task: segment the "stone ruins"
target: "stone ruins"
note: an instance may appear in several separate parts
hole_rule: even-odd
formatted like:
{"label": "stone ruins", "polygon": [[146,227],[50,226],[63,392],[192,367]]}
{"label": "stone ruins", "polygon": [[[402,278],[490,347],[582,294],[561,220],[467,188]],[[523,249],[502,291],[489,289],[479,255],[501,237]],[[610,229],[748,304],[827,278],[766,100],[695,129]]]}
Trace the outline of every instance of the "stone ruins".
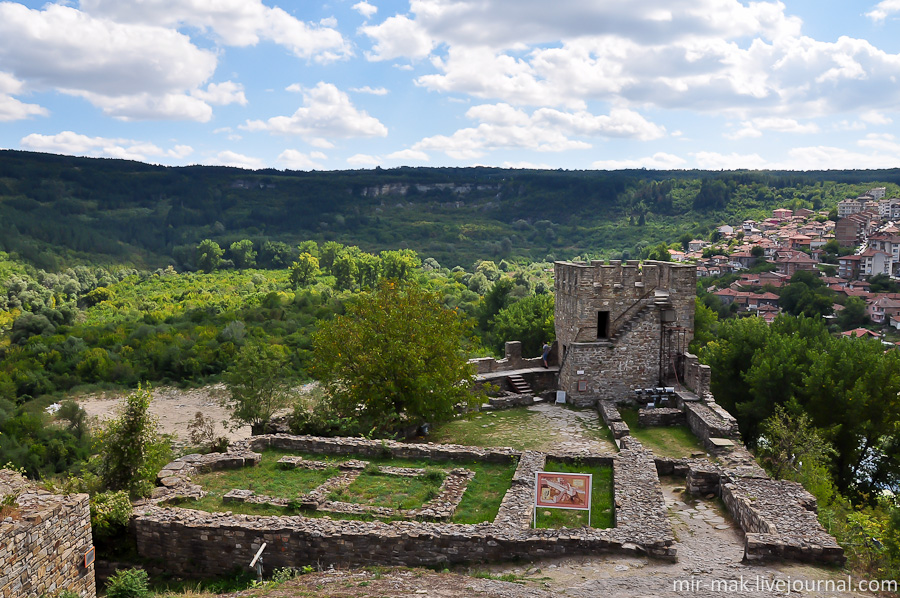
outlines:
{"label": "stone ruins", "polygon": [[[692,337],[696,270],[691,266],[656,262],[556,263],[556,339],[548,369],[537,359],[523,359],[520,343],[508,343],[504,360],[476,359],[479,381],[493,383],[515,374],[537,389],[562,390],[573,404],[595,408],[612,433],[618,450],[607,454],[551,453],[445,445],[269,434],[233,443],[225,454],[187,455],[167,465],[158,475],[159,484],[151,499],[136,503],[132,527],[139,554],[174,574],[201,576],[226,574],[246,566],[264,542],[266,567],[391,565],[424,566],[621,552],[677,561],[677,548],[660,483],[660,475],[682,478],[689,495],[720,498],[744,534],[744,557],[746,561],[791,560],[815,563],[843,563],[843,550],[816,520],[816,499],[796,483],[770,479],[743,445],[734,418],[718,405],[709,391],[710,371],[685,349]],[[3,537],[14,537],[13,545],[0,547],[0,597],[65,588],[93,597],[93,569],[79,566],[79,558],[91,544],[87,496],[56,497],[25,492],[17,495],[22,517],[8,517],[0,523]],[[307,454],[344,457],[337,476],[290,502],[333,515],[328,517],[238,515],[230,512],[213,513],[181,507],[206,494],[192,477],[210,471],[257,466],[264,448]],[[543,469],[548,459],[613,467],[614,526],[610,528],[533,529],[535,472]],[[333,500],[333,490],[347,486],[375,456],[446,463],[452,470],[436,498],[417,509],[374,514],[403,517],[395,522],[341,520],[341,514],[367,511],[358,505]],[[495,520],[474,526],[448,522],[472,475],[462,464],[475,461],[517,464],[515,473]],[[657,457],[634,437],[618,411],[623,402],[639,407],[639,424],[647,426],[687,425],[706,450],[683,460]],[[286,506],[289,501],[235,487],[228,500]],[[534,397],[521,394],[491,402],[494,409],[533,403]],[[284,468],[324,466],[318,460],[289,455],[281,460]],[[0,477],[0,494],[13,492],[19,483],[7,472]],[[421,470],[383,470],[386,475],[422,475]],[[665,395],[664,406],[648,405]],[[652,389],[653,395],[636,393],[634,389]]]}

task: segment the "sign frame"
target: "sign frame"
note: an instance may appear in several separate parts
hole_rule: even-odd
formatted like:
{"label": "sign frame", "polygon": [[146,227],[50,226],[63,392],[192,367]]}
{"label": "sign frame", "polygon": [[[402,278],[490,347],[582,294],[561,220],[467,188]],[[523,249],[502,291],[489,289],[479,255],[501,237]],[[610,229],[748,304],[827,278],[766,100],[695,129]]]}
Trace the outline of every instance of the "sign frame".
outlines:
{"label": "sign frame", "polygon": [[94,563],[95,559],[95,547],[91,546],[84,554],[84,568],[87,568]]}
{"label": "sign frame", "polygon": [[[591,517],[591,496],[593,488],[592,474],[581,473],[535,471],[535,490],[533,527],[536,527],[537,514],[538,508],[553,508],[575,510],[588,510],[588,527],[590,527]],[[557,501],[562,493],[568,493],[573,502],[569,504],[562,504]],[[548,497],[555,494],[554,499],[542,498],[542,484],[549,489],[546,493]],[[575,502],[573,498],[583,494],[584,498]]]}

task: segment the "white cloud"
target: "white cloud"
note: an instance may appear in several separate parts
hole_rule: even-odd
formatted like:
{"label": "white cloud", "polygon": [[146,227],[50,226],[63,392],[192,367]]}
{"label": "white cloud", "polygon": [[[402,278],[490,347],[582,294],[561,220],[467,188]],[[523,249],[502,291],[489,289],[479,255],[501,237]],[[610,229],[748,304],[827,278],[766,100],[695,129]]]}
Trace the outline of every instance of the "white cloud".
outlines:
{"label": "white cloud", "polygon": [[0,122],[19,120],[25,119],[34,116],[45,116],[50,113],[44,108],[36,104],[26,104],[17,99],[12,96],[21,92],[23,86],[22,82],[18,80],[10,74],[0,71]]}
{"label": "white cloud", "polygon": [[411,0],[410,7],[417,21],[436,39],[452,44],[506,48],[600,35],[612,35],[645,43],[668,43],[675,40],[697,37],[739,37],[757,35],[770,39],[800,33],[800,19],[784,15],[784,5],[779,2],[753,2],[747,6],[736,0],[642,0],[639,7],[626,2],[585,2],[581,0],[556,0],[550,10],[545,0],[493,0],[478,2],[459,2],[455,0]]}
{"label": "white cloud", "polygon": [[94,157],[103,157],[145,161],[151,161],[157,158],[183,159],[192,153],[193,149],[186,145],[176,145],[173,149],[165,150],[151,143],[124,139],[118,139],[98,137],[91,137],[70,131],[64,131],[54,135],[31,134],[21,139],[20,146],[25,149],[43,152]]}
{"label": "white cloud", "polygon": [[501,168],[536,170],[547,169],[551,169],[552,166],[545,164],[534,163],[525,161],[507,161],[501,164]]}
{"label": "white cloud", "polygon": [[861,120],[867,123],[875,125],[885,125],[890,124],[894,121],[891,118],[876,110],[869,110],[860,115]]}
{"label": "white cloud", "polygon": [[615,160],[603,160],[592,162],[592,168],[607,170],[639,169],[643,168],[661,170],[669,170],[683,168],[687,161],[678,156],[662,152],[658,152],[650,156],[637,159]]}
{"label": "white cloud", "polygon": [[378,166],[381,162],[381,158],[375,156],[363,154],[356,154],[346,159],[346,162],[353,166],[365,167],[366,166]]}
{"label": "white cloud", "polygon": [[188,37],[176,31],[154,26],[116,23],[106,19],[96,19],[85,13],[66,6],[49,4],[42,10],[31,10],[21,5],[7,2],[0,5],[0,62],[30,90],[54,89],[70,95],[83,97],[109,114],[123,119],[160,117],[207,121],[211,113],[210,107],[200,100],[189,98],[188,93],[199,88],[214,72],[217,61],[215,53],[195,47]]}
{"label": "white cloud", "polygon": [[900,12],[900,0],[884,0],[878,3],[870,12],[865,13],[867,17],[876,22],[884,21],[889,16],[893,13]]}
{"label": "white cloud", "polygon": [[360,27],[361,32],[374,39],[376,43],[372,51],[365,53],[368,59],[374,61],[389,60],[402,57],[415,59],[427,56],[430,52],[434,44],[427,32],[414,21],[405,16],[398,15],[389,18],[379,25]]}
{"label": "white cloud", "polygon": [[313,88],[303,88],[293,85],[288,89],[303,92],[303,105],[291,116],[277,116],[264,121],[248,121],[242,128],[252,131],[267,131],[273,134],[296,135],[316,142],[318,147],[328,147],[328,138],[375,137],[383,137],[387,135],[387,128],[377,119],[354,107],[347,95],[332,84],[321,82]]}
{"label": "white cloud", "polygon": [[388,154],[386,159],[399,160],[406,162],[426,162],[430,160],[429,156],[425,152],[409,149],[405,149]]}
{"label": "white cloud", "polygon": [[192,92],[193,96],[211,104],[222,105],[227,105],[232,103],[236,103],[243,106],[248,104],[244,91],[243,85],[231,81],[227,81],[219,84],[210,83],[206,90],[196,90]]}
{"label": "white cloud", "polygon": [[357,93],[362,93],[380,96],[386,95],[390,92],[384,87],[373,88],[369,86],[365,86],[360,88],[350,88],[350,91]]}
{"label": "white cloud", "polygon": [[584,111],[565,112],[549,108],[541,108],[530,114],[507,104],[474,106],[467,111],[468,118],[481,122],[477,127],[460,129],[450,136],[438,135],[423,139],[413,146],[414,151],[441,151],[456,159],[475,159],[492,150],[515,148],[551,152],[592,148],[591,144],[571,137],[623,137],[643,140],[656,139],[664,134],[663,128],[648,121],[633,111],[622,109],[614,109],[607,115],[594,115]]}
{"label": "white cloud", "polygon": [[204,31],[212,31],[224,44],[232,46],[248,46],[257,44],[261,40],[268,40],[287,48],[295,55],[301,58],[314,58],[318,60],[331,60],[348,56],[351,52],[349,46],[338,31],[331,25],[320,26],[300,21],[280,8],[266,6],[259,0],[145,0],[138,2],[122,2],[118,0],[80,0],[81,9],[90,14],[124,23],[144,24],[167,27],[192,26]]}
{"label": "white cloud", "polygon": [[284,164],[286,168],[293,170],[311,170],[324,168],[321,161],[328,158],[323,152],[311,152],[308,154],[292,149],[287,149],[280,154],[277,159],[279,163]]}
{"label": "white cloud", "polygon": [[735,140],[745,138],[755,138],[763,136],[763,131],[768,130],[785,133],[790,133],[807,134],[818,133],[820,130],[817,124],[811,123],[802,124],[794,119],[775,117],[762,117],[743,122],[741,129],[732,134],[725,134],[726,138]]}
{"label": "white cloud", "polygon": [[766,160],[757,154],[747,154],[743,155],[735,153],[726,154],[704,151],[691,154],[698,168],[712,170],[760,169],[773,168]]}
{"label": "white cloud", "polygon": [[206,160],[202,163],[209,165],[226,166],[255,170],[265,168],[266,164],[260,159],[244,155],[230,151],[221,151],[214,157]]}
{"label": "white cloud", "polygon": [[377,7],[373,5],[366,1],[362,1],[353,5],[352,8],[358,12],[367,19],[372,17],[378,11]]}

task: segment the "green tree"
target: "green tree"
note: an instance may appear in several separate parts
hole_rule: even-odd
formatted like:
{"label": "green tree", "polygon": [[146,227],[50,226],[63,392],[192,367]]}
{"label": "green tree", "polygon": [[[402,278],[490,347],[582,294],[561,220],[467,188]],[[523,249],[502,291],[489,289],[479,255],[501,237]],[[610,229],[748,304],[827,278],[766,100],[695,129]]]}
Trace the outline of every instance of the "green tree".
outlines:
{"label": "green tree", "polygon": [[834,451],[828,442],[823,439],[812,423],[809,417],[795,402],[791,413],[781,405],[776,406],[772,415],[763,421],[761,428],[762,435],[757,445],[757,455],[769,473],[777,479],[790,479],[796,481],[802,480],[802,469],[811,470],[827,465],[829,457]]}
{"label": "green tree", "polygon": [[238,424],[249,424],[255,434],[260,432],[278,410],[288,407],[291,401],[291,393],[288,381],[293,378],[290,366],[290,358],[286,347],[257,341],[246,344],[238,353],[233,364],[224,374],[224,380],[229,392],[223,403],[231,412],[231,419]]}
{"label": "green tree", "polygon": [[319,258],[319,249],[318,245],[315,241],[311,240],[299,242],[298,248],[300,253],[307,253],[315,257]]}
{"label": "green tree", "polygon": [[337,288],[343,290],[349,290],[353,288],[358,276],[358,270],[357,261],[350,252],[345,251],[338,255],[335,259],[332,266],[332,273],[335,277],[335,283]]}
{"label": "green tree", "polygon": [[197,260],[198,267],[203,271],[209,273],[215,270],[220,266],[224,252],[216,242],[209,239],[205,239],[198,245],[197,250],[198,255]]}
{"label": "green tree", "polygon": [[[694,337],[690,345],[690,351],[696,354],[703,347],[716,338],[716,333],[719,323],[719,317],[717,312],[709,307],[698,297],[695,297]],[[714,295],[710,295],[717,299]]]}
{"label": "green tree", "polygon": [[377,284],[380,276],[381,268],[381,262],[377,256],[367,253],[360,253],[357,257],[358,281],[361,288],[374,288]]}
{"label": "green tree", "polygon": [[253,243],[249,240],[245,239],[231,244],[229,248],[229,253],[232,260],[238,269],[243,269],[255,267],[257,254],[253,249]]}
{"label": "green tree", "polygon": [[379,256],[381,261],[381,268],[382,274],[385,278],[403,281],[409,280],[416,269],[421,265],[421,261],[415,251],[408,249],[403,249],[394,251],[382,251]]}
{"label": "green tree", "polygon": [[491,336],[494,340],[494,349],[499,353],[503,353],[505,341],[518,340],[522,342],[523,355],[537,356],[541,354],[542,345],[555,339],[554,314],[554,297],[547,294],[529,296],[502,309],[490,319]]}
{"label": "green tree", "polygon": [[309,253],[301,253],[296,261],[292,265],[290,269],[290,281],[294,288],[308,284],[314,281],[319,271],[319,263],[318,259]]}
{"label": "green tree", "polygon": [[836,321],[842,330],[848,330],[860,327],[868,320],[865,301],[857,297],[849,297],[844,305],[844,309],[837,313]]}
{"label": "green tree", "polygon": [[469,402],[473,370],[466,358],[465,347],[471,327],[458,312],[443,308],[439,296],[410,283],[403,284],[384,280],[375,291],[360,294],[358,300],[347,307],[347,313],[323,323],[313,338],[315,357],[313,369],[331,399],[331,405],[341,417],[354,417],[361,427],[377,435],[390,435],[401,425],[443,421],[452,417],[456,403]]}
{"label": "green tree", "polygon": [[320,267],[329,274],[332,274],[332,267],[335,260],[345,249],[343,245],[334,241],[328,241],[320,248],[319,259]]}
{"label": "green tree", "polygon": [[112,491],[125,490],[133,497],[148,496],[154,485],[156,473],[169,461],[171,451],[169,443],[159,432],[156,418],[148,411],[152,398],[149,388],[139,388],[126,396],[117,416],[105,423],[94,439],[98,455],[96,464],[98,474],[105,488]]}
{"label": "green tree", "polygon": [[645,259],[660,261],[670,261],[671,257],[667,245],[664,243],[660,243],[652,248],[645,249]]}

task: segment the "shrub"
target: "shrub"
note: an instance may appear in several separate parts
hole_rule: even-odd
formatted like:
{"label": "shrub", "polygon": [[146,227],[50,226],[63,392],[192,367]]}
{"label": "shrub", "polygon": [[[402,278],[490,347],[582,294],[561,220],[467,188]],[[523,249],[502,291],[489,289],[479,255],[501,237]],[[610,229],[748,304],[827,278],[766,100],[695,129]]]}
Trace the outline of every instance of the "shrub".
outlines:
{"label": "shrub", "polygon": [[118,491],[116,492],[105,492],[92,496],[90,500],[91,523],[93,535],[100,537],[107,537],[114,536],[127,526],[132,512],[132,505],[127,491]]}
{"label": "shrub", "polygon": [[107,598],[147,598],[151,595],[148,586],[148,576],[145,570],[139,569],[127,569],[123,570],[118,570],[109,578],[106,588],[106,594]]}

